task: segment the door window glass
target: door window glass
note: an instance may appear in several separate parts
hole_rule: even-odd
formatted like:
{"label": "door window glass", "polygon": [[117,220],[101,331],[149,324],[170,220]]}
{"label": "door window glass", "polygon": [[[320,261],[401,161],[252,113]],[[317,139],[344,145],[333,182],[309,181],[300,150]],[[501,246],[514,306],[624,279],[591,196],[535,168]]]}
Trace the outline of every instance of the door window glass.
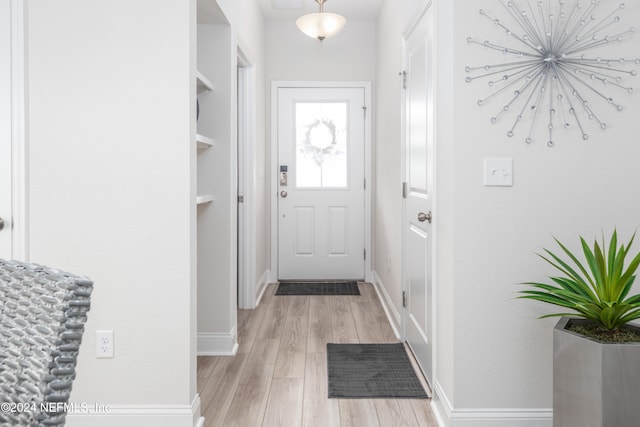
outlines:
{"label": "door window glass", "polygon": [[301,188],[346,188],[348,184],[347,161],[348,151],[347,112],[348,102],[323,102],[319,103],[303,102],[298,102],[295,109],[296,153],[296,187]]}

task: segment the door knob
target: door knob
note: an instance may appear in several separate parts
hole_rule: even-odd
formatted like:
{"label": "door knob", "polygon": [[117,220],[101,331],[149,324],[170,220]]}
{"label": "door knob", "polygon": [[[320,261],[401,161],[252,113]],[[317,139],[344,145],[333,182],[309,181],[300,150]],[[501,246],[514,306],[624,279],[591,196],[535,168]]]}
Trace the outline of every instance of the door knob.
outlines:
{"label": "door knob", "polygon": [[5,223],[3,219],[1,217],[0,219],[0,231],[4,229]]}
{"label": "door knob", "polygon": [[430,210],[428,213],[420,212],[418,215],[418,221],[422,222],[429,221],[427,222],[431,224],[432,220],[432,214]]}
{"label": "door knob", "polygon": [[286,198],[288,194],[287,192],[283,190],[283,191],[280,192],[280,196],[284,198]]}

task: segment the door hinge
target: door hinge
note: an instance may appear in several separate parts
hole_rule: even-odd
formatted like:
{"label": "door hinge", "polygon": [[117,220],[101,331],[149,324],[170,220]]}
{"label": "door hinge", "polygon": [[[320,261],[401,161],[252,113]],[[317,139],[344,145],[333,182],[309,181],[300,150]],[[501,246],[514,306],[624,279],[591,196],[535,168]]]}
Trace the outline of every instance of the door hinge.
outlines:
{"label": "door hinge", "polygon": [[366,120],[367,112],[367,107],[365,106],[362,107],[363,111],[364,117]]}
{"label": "door hinge", "polygon": [[403,71],[398,74],[402,77],[402,87],[403,89],[407,89],[407,72],[403,70]]}
{"label": "door hinge", "polygon": [[363,250],[364,256],[364,260],[366,260],[366,249]]}
{"label": "door hinge", "polygon": [[403,182],[402,185],[402,196],[405,200],[407,198],[408,194],[408,186],[407,182]]}
{"label": "door hinge", "polygon": [[365,177],[363,181],[364,181],[363,187],[366,191],[367,186],[366,182],[366,178]]}
{"label": "door hinge", "polygon": [[403,291],[402,296],[402,304],[403,308],[406,308],[407,306],[407,298],[406,291]]}
{"label": "door hinge", "polygon": [[242,195],[238,196],[238,203],[244,203],[244,196],[240,196]]}

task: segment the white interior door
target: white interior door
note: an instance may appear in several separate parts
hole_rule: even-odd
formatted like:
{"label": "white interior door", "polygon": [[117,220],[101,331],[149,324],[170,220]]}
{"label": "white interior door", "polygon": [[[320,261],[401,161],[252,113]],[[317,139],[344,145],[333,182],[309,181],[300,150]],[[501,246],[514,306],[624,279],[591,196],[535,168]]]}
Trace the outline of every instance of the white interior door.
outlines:
{"label": "white interior door", "polygon": [[278,278],[304,280],[343,279],[363,279],[365,262],[365,171],[364,167],[365,149],[365,88],[279,88],[277,130],[278,156]]}
{"label": "white interior door", "polygon": [[404,289],[406,293],[406,305],[404,315],[405,337],[429,382],[432,377],[432,226],[433,173],[433,127],[432,18],[432,10],[430,6],[426,13],[405,38],[405,73],[404,150],[404,217],[403,221],[404,279]]}
{"label": "white interior door", "polygon": [[0,258],[12,259],[12,237],[11,233],[12,203],[12,76],[12,65],[11,42],[12,38],[11,23],[11,0],[0,0]]}

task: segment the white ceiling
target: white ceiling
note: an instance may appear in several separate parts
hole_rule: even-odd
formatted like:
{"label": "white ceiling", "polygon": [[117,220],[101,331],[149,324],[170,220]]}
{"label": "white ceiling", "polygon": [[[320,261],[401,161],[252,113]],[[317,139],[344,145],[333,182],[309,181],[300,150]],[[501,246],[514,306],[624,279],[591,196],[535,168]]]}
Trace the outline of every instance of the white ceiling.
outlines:
{"label": "white ceiling", "polygon": [[[319,12],[319,7],[315,0],[257,0],[267,20],[294,20],[305,14]],[[375,20],[383,0],[326,0],[324,6],[324,12],[336,13],[344,16],[347,20],[364,21]]]}

